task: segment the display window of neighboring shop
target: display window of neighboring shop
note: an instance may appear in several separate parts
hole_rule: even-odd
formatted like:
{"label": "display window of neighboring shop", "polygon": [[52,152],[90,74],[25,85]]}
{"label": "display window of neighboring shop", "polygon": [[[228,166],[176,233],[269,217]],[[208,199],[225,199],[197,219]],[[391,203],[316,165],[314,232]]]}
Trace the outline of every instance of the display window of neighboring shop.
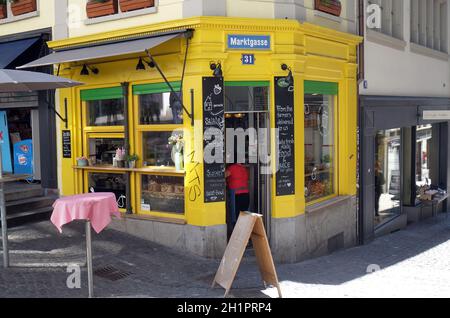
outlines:
{"label": "display window of neighboring shop", "polygon": [[338,195],[338,127],[338,84],[329,82],[305,81],[304,86],[305,95],[304,98],[304,124],[305,194],[306,203],[310,205],[330,199]]}
{"label": "display window of neighboring shop", "polygon": [[[118,86],[85,90],[81,90],[82,115],[83,155],[90,160],[90,170],[84,172],[85,191],[102,192],[114,192],[120,208],[125,208],[126,182],[125,175],[127,171],[132,173],[131,187],[136,189],[135,194],[139,203],[135,209],[137,213],[152,214],[159,216],[168,216],[177,218],[184,217],[184,170],[175,170],[174,146],[169,144],[169,137],[174,136],[183,136],[183,117],[182,108],[174,94],[178,94],[181,99],[181,82],[170,82],[176,93],[173,93],[166,83],[160,83],[132,85],[132,94],[129,105],[129,114],[134,117],[130,122],[129,127],[131,134],[129,155],[136,154],[138,158],[136,167],[132,169],[118,168],[113,165],[113,159],[116,154],[117,149],[125,148],[125,108],[122,87]],[[107,171],[101,170],[107,167]]]}
{"label": "display window of neighboring shop", "polygon": [[403,206],[415,207],[420,205],[424,191],[431,189],[437,190],[443,186],[438,173],[441,169],[439,159],[440,153],[438,135],[439,137],[440,124],[425,124],[420,126],[389,129],[378,131],[375,138],[375,210],[375,226],[381,226],[403,214]]}

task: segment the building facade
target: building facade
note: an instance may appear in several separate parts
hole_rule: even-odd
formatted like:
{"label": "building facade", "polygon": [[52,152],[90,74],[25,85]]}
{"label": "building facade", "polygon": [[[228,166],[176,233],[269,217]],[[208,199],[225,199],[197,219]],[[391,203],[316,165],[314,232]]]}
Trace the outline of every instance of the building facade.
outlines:
{"label": "building facade", "polygon": [[428,1],[413,0],[379,1],[364,1],[364,11],[368,11],[367,16],[376,14],[377,9],[372,6],[380,8],[380,24],[376,27],[366,27],[363,57],[364,73],[360,86],[360,178],[360,233],[361,241],[370,241],[374,236],[386,234],[404,227],[409,223],[447,209],[448,201],[439,199],[434,203],[424,199],[423,192],[430,188],[436,191],[448,190],[449,178],[448,154],[449,149],[448,126],[450,103],[449,20],[450,9],[449,2],[444,0]]}
{"label": "building facade", "polygon": [[[54,40],[47,43],[53,53],[25,64],[25,68],[54,66],[55,73],[85,83],[82,87],[58,91],[59,113],[67,122],[57,119],[57,150],[60,193],[66,195],[94,191],[115,192],[124,217],[113,224],[115,228],[165,245],[182,249],[207,257],[220,257],[225,248],[232,221],[232,197],[226,187],[224,168],[229,154],[239,150],[225,141],[225,148],[215,148],[219,140],[239,140],[239,136],[228,135],[228,129],[244,129],[243,153],[250,175],[250,211],[263,214],[274,257],[281,262],[295,262],[357,244],[356,175],[357,147],[357,48],[362,39],[354,35],[357,31],[356,4],[351,1],[333,1],[330,7],[327,1],[199,1],[140,1],[137,6],[127,8],[125,1],[105,1],[64,0],[56,1],[68,14],[56,14]],[[168,143],[181,135],[184,141],[182,160]],[[120,159],[122,147],[128,155],[137,154],[136,166],[125,165]],[[203,159],[209,153],[226,162],[210,162]],[[253,129],[267,132],[256,137],[250,133]],[[89,159],[89,165],[84,167],[82,158]]]}
{"label": "building facade", "polygon": [[[45,189],[58,189],[57,167],[56,128],[55,114],[52,110],[55,106],[55,93],[51,91],[0,94],[0,117],[5,118],[1,126],[3,141],[2,145],[4,170],[8,173],[22,173],[33,174],[33,180],[40,182]],[[29,1],[14,2],[6,1],[0,2],[0,68],[14,69],[19,66],[41,57],[49,53],[46,42],[54,39],[55,21],[55,1]],[[31,69],[38,72],[52,73],[54,68],[49,66]]]}

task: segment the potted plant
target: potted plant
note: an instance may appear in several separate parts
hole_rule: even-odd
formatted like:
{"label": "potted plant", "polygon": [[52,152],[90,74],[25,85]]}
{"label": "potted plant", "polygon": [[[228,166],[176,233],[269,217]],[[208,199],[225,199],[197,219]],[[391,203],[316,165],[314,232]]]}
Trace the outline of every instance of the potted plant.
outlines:
{"label": "potted plant", "polygon": [[338,0],[315,0],[315,10],[318,10],[336,16],[340,16],[341,14],[342,6],[340,1]]}
{"label": "potted plant", "polygon": [[37,7],[36,0],[8,0],[11,4],[11,10],[14,16],[22,15],[23,14],[33,12],[37,10]]}
{"label": "potted plant", "polygon": [[88,18],[93,18],[110,15],[115,14],[118,12],[118,7],[117,0],[89,0],[86,5],[86,10]]}
{"label": "potted plant", "polygon": [[0,19],[4,19],[7,18],[7,0],[0,0]]}
{"label": "potted plant", "polygon": [[130,11],[142,9],[155,6],[154,5],[154,0],[119,0],[120,8],[121,12],[125,12]]}
{"label": "potted plant", "polygon": [[183,168],[183,154],[184,142],[183,135],[181,134],[175,134],[170,137],[169,138],[169,145],[172,145],[172,159],[175,164],[176,171],[177,170],[182,170]]}
{"label": "potted plant", "polygon": [[77,166],[82,167],[88,166],[88,159],[85,157],[84,156],[76,158],[77,162]]}
{"label": "potted plant", "polygon": [[331,167],[331,156],[327,154],[328,155],[324,155],[322,159],[323,164],[324,164],[326,169],[330,169]]}
{"label": "potted plant", "polygon": [[128,166],[130,168],[135,168],[136,164],[136,161],[140,159],[139,158],[138,155],[134,154],[130,155],[127,156]]}

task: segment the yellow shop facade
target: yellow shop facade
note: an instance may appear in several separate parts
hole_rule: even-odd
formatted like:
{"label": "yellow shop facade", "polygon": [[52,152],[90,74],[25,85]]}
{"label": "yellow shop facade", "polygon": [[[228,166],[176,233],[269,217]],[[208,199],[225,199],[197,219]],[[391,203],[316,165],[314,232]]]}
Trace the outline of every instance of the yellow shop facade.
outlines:
{"label": "yellow shop facade", "polygon": [[[59,152],[62,178],[61,195],[69,195],[93,191],[114,192],[124,216],[114,222],[113,227],[158,243],[208,257],[220,257],[226,248],[230,219],[230,195],[226,188],[224,171],[231,146],[243,155],[250,173],[250,210],[264,215],[265,224],[275,259],[281,262],[294,262],[356,244],[357,80],[357,48],[360,38],[333,30],[292,20],[198,17],[67,39],[47,43],[55,52],[27,66],[55,64],[55,73],[85,83],[81,87],[59,90],[59,113],[63,119],[59,124]],[[219,142],[240,137],[227,134],[231,131],[265,130],[265,134],[246,134],[240,147]],[[206,152],[225,161],[206,160]],[[264,161],[261,154],[262,145],[266,148]],[[137,158],[135,165],[127,163]]]}

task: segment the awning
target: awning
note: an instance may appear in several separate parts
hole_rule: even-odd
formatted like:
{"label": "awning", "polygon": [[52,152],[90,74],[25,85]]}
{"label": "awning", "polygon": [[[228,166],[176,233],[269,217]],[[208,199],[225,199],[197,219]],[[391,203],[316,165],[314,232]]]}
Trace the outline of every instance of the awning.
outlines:
{"label": "awning", "polygon": [[29,38],[21,40],[10,41],[8,42],[0,43],[0,69],[6,68],[15,60],[28,49],[38,41],[40,40],[40,37],[32,37],[34,38]]}
{"label": "awning", "polygon": [[116,56],[144,52],[148,49],[155,47],[170,40],[180,36],[185,30],[175,33],[151,37],[104,44],[79,48],[60,50],[17,68],[19,69],[43,66],[72,62],[76,62]]}

